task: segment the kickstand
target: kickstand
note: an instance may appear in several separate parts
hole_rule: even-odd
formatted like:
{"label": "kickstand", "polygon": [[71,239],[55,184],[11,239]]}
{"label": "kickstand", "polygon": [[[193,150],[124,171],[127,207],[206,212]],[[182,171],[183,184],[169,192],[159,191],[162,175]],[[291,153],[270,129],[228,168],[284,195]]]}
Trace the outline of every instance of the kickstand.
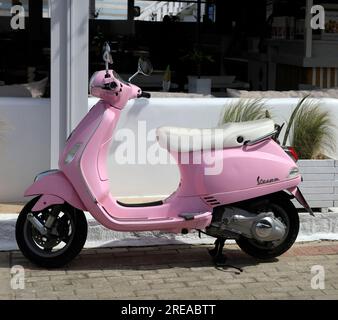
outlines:
{"label": "kickstand", "polygon": [[224,253],[223,255],[223,250],[225,242],[225,239],[223,238],[217,238],[215,242],[215,246],[214,249],[209,250],[209,253],[212,257],[215,264],[215,266],[218,270],[221,266],[224,270],[225,267],[233,268],[239,271],[239,273],[243,272],[243,270],[241,268],[226,264],[226,262],[228,259],[226,255]]}

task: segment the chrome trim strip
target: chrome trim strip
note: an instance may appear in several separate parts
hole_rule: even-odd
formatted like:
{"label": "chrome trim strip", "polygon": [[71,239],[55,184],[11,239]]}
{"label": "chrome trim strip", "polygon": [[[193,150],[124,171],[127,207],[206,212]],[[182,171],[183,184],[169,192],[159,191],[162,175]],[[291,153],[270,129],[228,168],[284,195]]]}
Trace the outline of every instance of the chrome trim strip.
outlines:
{"label": "chrome trim strip", "polygon": [[38,181],[39,180],[45,176],[47,176],[61,171],[58,169],[51,169],[53,170],[48,170],[40,173],[34,178],[34,182]]}

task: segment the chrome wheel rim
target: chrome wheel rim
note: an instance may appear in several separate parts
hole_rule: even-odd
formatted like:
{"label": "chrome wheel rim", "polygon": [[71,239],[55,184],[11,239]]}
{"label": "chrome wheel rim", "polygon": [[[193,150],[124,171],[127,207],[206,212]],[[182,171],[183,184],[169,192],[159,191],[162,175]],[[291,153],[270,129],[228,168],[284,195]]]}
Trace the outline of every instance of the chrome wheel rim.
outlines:
{"label": "chrome wheel rim", "polygon": [[[47,235],[42,235],[27,218],[24,227],[24,239],[31,251],[42,257],[54,257],[63,254],[71,244],[74,238],[75,230],[75,222],[73,216],[66,210],[62,209],[56,214],[56,219],[52,227],[49,231]],[[47,209],[43,211],[31,213],[44,225],[45,225],[47,219],[51,212],[51,209]]]}

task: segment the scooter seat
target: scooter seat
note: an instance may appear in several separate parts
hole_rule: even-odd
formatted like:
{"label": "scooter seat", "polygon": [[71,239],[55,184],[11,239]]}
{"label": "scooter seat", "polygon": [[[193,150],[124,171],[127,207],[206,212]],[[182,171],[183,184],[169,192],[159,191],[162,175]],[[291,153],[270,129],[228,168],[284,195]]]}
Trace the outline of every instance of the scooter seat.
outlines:
{"label": "scooter seat", "polygon": [[242,146],[247,141],[251,141],[272,133],[274,130],[274,122],[270,119],[259,120],[237,123],[227,123],[218,127],[209,129],[174,127],[161,127],[157,129],[157,138],[160,146],[170,151],[183,152],[189,152],[205,150],[217,150]]}

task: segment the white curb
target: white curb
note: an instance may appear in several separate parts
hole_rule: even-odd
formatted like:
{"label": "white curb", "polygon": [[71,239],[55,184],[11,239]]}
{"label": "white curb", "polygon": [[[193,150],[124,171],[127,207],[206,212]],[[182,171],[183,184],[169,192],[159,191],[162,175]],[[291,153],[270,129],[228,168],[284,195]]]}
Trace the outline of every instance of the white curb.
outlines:
{"label": "white curb", "polygon": [[[105,228],[98,223],[88,214],[86,214],[89,227],[87,241],[85,247],[89,248],[98,247],[143,246],[173,244],[212,244],[215,239],[202,234],[200,239],[197,232],[186,235],[157,232],[141,232],[125,233],[112,231]],[[316,213],[315,218],[306,213],[300,213],[300,219],[301,223],[299,235],[297,239],[298,242],[308,241],[329,240],[338,240],[338,212],[331,212],[327,213]],[[18,214],[0,214],[0,251],[18,250],[15,238],[15,225]]]}

